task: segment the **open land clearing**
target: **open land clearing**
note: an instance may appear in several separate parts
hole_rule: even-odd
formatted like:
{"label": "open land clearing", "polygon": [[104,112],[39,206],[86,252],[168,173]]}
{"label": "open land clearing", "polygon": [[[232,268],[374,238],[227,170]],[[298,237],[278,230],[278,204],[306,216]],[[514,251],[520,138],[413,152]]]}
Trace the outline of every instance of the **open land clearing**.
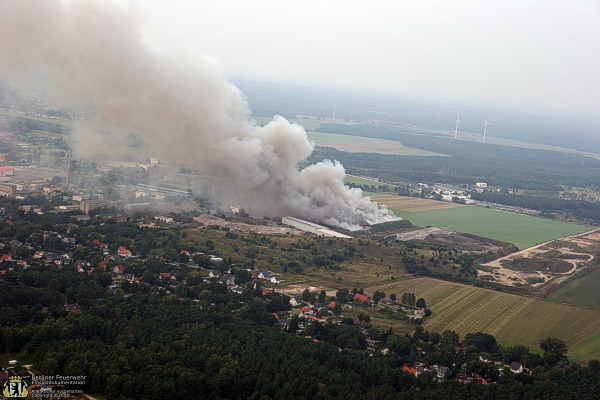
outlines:
{"label": "open land clearing", "polygon": [[353,152],[387,154],[403,155],[422,156],[445,156],[445,155],[420,149],[403,146],[399,141],[390,140],[347,135],[318,132],[307,132],[308,138],[320,146],[332,147],[340,151]]}
{"label": "open land clearing", "polygon": [[203,214],[193,219],[207,226],[216,226],[244,232],[252,232],[260,234],[288,234],[301,235],[305,233],[299,230],[287,227],[284,227],[272,222],[264,225],[258,225],[248,224],[237,221],[231,221],[215,216],[208,214]]}
{"label": "open land clearing", "polygon": [[451,209],[465,207],[464,205],[448,202],[439,201],[428,199],[424,199],[416,197],[409,197],[392,194],[377,194],[370,197],[379,204],[384,204],[389,208],[395,210],[402,210],[402,212],[407,212],[414,213],[426,211]]}
{"label": "open land clearing", "polygon": [[[416,226],[434,226],[447,228],[457,232],[468,233],[483,237],[487,237],[516,245],[520,250],[551,240],[566,236],[587,232],[594,229],[593,227],[562,222],[473,206],[469,206],[421,211],[411,211],[407,209],[389,206],[397,216],[407,219]],[[376,201],[387,204],[385,199],[380,201],[381,197],[374,197]],[[414,199],[415,201],[424,199]]]}
{"label": "open land clearing", "polygon": [[496,281],[506,285],[526,284],[529,278],[543,278],[542,282],[535,284],[537,286],[545,286],[550,283],[557,284],[563,281],[577,272],[592,266],[595,258],[595,251],[600,245],[600,229],[591,232],[563,238],[541,244],[495,260],[482,265],[489,268],[479,273],[480,276],[487,276]]}
{"label": "open land clearing", "polygon": [[424,323],[424,327],[429,330],[439,332],[450,329],[462,334],[480,331],[494,335],[500,342],[514,344],[524,344],[536,348],[540,340],[549,336],[558,337],[567,343],[571,359],[580,361],[584,359],[600,357],[600,312],[568,305],[455,283],[429,278],[413,279],[367,288],[366,292],[371,295],[377,290],[383,290],[386,294],[395,293],[400,296],[405,292],[414,292],[417,298],[423,297],[433,313]]}

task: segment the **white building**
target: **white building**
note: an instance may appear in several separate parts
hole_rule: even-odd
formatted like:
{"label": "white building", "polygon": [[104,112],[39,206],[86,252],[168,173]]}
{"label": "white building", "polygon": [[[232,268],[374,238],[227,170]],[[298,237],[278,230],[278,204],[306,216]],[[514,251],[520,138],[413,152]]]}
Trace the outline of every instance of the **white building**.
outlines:
{"label": "white building", "polygon": [[331,230],[326,227],[307,221],[292,217],[285,217],[281,220],[283,224],[288,225],[307,232],[313,233],[320,236],[336,237],[341,238],[351,238],[351,236],[345,235]]}

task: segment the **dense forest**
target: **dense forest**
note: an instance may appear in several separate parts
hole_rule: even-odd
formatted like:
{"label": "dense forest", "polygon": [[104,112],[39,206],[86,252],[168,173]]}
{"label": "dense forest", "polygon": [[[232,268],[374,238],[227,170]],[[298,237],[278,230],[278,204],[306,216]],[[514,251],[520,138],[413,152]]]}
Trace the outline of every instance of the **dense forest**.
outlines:
{"label": "dense forest", "polygon": [[[31,361],[40,373],[59,375],[87,375],[84,391],[91,393],[104,393],[108,399],[243,398],[285,399],[330,398],[361,399],[365,398],[456,399],[502,398],[517,399],[595,399],[600,393],[600,363],[592,360],[587,368],[570,364],[566,359],[567,349],[559,339],[549,338],[539,343],[544,353],[536,354],[521,346],[501,347],[490,334],[476,333],[468,334],[461,340],[455,332],[432,333],[418,327],[411,336],[396,335],[391,331],[380,331],[375,335],[389,351],[385,356],[380,352],[370,353],[366,350],[362,330],[347,324],[336,326],[331,323],[310,327],[300,335],[281,332],[271,314],[271,299],[250,288],[241,295],[228,293],[224,286],[216,283],[198,283],[205,299],[199,306],[184,298],[155,291],[147,284],[129,288],[127,294],[115,296],[103,291],[101,282],[75,273],[62,273],[59,286],[54,283],[58,271],[52,268],[44,268],[38,271],[24,271],[0,282],[2,326],[0,330],[0,353],[19,353]],[[66,315],[62,307],[72,290],[84,292],[95,300],[79,314]],[[439,381],[431,371],[416,376],[403,370],[403,365],[417,363],[448,365],[447,379]],[[479,359],[480,354],[507,364],[518,360],[533,374],[513,374]],[[477,375],[489,384],[466,384],[455,380],[461,372]]]}
{"label": "dense forest", "polygon": [[573,154],[541,150],[537,150],[464,141],[455,141],[448,138],[406,133],[396,127],[357,125],[352,126],[331,124],[322,124],[319,131],[324,132],[355,135],[400,141],[403,145],[448,155],[445,157],[432,157],[389,155],[369,153],[347,153],[324,147],[312,154],[310,161],[315,162],[324,159],[334,159],[343,163],[348,173],[376,177],[384,181],[396,182],[409,180],[415,182],[459,184],[474,184],[479,181],[485,181],[490,185],[508,188],[546,190],[561,190],[562,185],[597,188],[600,160]]}

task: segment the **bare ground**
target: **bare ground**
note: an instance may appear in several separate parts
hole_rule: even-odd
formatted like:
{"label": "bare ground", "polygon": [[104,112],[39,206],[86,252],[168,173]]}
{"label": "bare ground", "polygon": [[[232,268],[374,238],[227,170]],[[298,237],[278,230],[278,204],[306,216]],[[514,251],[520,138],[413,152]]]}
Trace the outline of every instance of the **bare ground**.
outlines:
{"label": "bare ground", "polygon": [[[486,271],[478,271],[480,277],[487,276],[492,276],[495,281],[505,285],[512,286],[516,283],[526,284],[528,278],[541,277],[545,279],[545,282],[532,285],[538,287],[546,285],[551,281],[554,283],[559,283],[573,274],[577,271],[588,266],[594,258],[594,255],[584,251],[594,244],[600,242],[600,228],[593,231],[550,241],[538,245],[497,259],[482,265],[494,269],[490,272]],[[573,266],[569,271],[561,273],[551,273],[540,271],[529,272],[513,270],[504,266],[507,261],[511,261],[520,258],[538,258],[542,257],[551,250],[557,250],[563,255],[567,255],[574,258],[559,258],[569,263]],[[567,246],[571,243],[584,250],[574,250]]]}

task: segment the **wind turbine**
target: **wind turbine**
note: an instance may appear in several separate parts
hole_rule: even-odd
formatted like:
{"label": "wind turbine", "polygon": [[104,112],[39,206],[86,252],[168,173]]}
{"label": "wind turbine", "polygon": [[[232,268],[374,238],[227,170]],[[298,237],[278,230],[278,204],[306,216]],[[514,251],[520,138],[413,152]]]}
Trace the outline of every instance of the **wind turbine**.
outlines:
{"label": "wind turbine", "polygon": [[337,106],[334,106],[333,118],[335,121],[336,117]]}
{"label": "wind turbine", "polygon": [[484,118],[484,123],[482,127],[484,128],[483,138],[482,143],[485,143],[486,134],[487,126],[488,125],[492,124],[488,122],[486,118]]}
{"label": "wind turbine", "polygon": [[454,139],[457,139],[457,135],[458,125],[462,123],[460,120],[460,116],[458,114],[457,120],[455,122],[456,125],[455,130],[455,134]]}

